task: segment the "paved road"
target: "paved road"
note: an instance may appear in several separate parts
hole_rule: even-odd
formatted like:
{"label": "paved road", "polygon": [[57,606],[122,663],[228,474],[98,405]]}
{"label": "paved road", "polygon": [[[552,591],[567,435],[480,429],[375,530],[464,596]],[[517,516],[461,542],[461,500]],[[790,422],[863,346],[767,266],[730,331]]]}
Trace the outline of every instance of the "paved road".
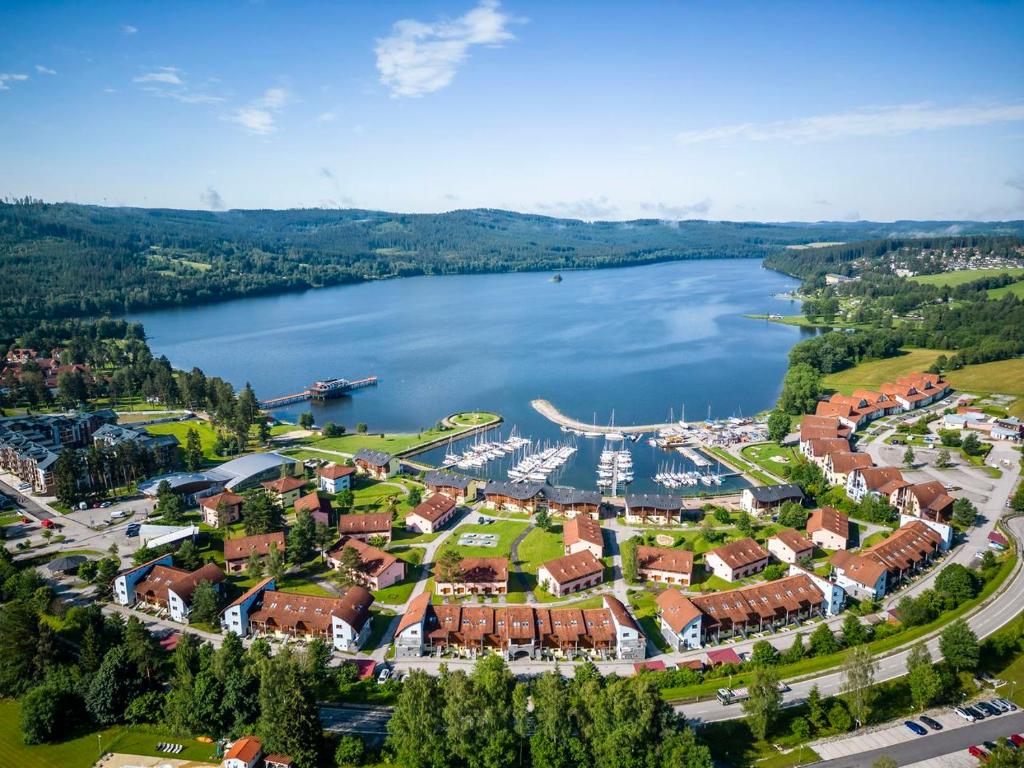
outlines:
{"label": "paved road", "polygon": [[320,706],[320,717],[324,730],[333,733],[354,733],[383,736],[387,734],[386,726],[391,716],[391,708],[376,706]]}
{"label": "paved road", "polygon": [[1024,712],[1016,712],[994,718],[988,718],[967,728],[941,732],[919,737],[915,740],[857,754],[814,763],[815,768],[869,768],[875,760],[883,756],[892,757],[901,767],[925,760],[959,752],[968,747],[1024,730]]}

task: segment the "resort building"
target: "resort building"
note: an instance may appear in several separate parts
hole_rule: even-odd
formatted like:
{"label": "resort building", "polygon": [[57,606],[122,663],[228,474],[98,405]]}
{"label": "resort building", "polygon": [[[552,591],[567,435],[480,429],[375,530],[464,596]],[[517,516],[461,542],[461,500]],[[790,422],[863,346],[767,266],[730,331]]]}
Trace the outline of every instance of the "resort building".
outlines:
{"label": "resort building", "polygon": [[111,449],[130,444],[138,454],[144,454],[152,470],[165,471],[174,467],[178,462],[179,439],[175,436],[168,434],[153,434],[140,427],[133,427],[107,423],[97,428],[92,434],[92,442],[99,447]]}
{"label": "resort building", "polygon": [[431,534],[437,532],[455,516],[458,504],[454,498],[442,493],[435,493],[423,501],[407,514],[405,518],[406,529],[425,534]]}
{"label": "resort building", "polygon": [[936,480],[924,483],[920,483],[903,486],[890,495],[890,503],[904,514],[924,520],[938,522],[947,522],[951,519],[955,499],[947,493],[944,485]]}
{"label": "resort building", "polygon": [[286,544],[285,533],[280,531],[270,533],[224,539],[224,553],[226,569],[230,573],[238,573],[243,571],[247,568],[250,558],[254,555],[265,563],[271,548],[275,548],[284,557]]}
{"label": "resort building", "polygon": [[352,477],[356,472],[356,468],[352,466],[345,466],[336,463],[332,463],[317,469],[318,487],[321,491],[333,494],[337,494],[345,490],[350,490]]}
{"label": "resort building", "polygon": [[221,625],[225,632],[233,632],[241,637],[252,635],[263,635],[303,639],[324,638],[337,650],[351,652],[358,650],[370,634],[370,607],[374,599],[367,590],[359,586],[350,587],[338,599],[276,591],[274,578],[267,578],[241,596],[222,612]]}
{"label": "resort building", "polygon": [[425,493],[426,499],[436,494],[441,494],[453,500],[458,504],[465,504],[476,500],[480,487],[480,482],[474,478],[448,471],[430,470],[424,476]]}
{"label": "resort building", "polygon": [[835,394],[817,404],[816,415],[820,417],[837,418],[843,424],[855,430],[866,423],[881,417],[912,410],[928,405],[939,400],[952,390],[939,374],[913,373],[892,383],[881,384],[878,391],[859,389],[848,395]]}
{"label": "resort building", "polygon": [[371,538],[381,537],[390,543],[392,536],[392,516],[388,513],[372,513],[368,514],[349,514],[339,516],[337,528],[340,536],[346,536],[368,542]]}
{"label": "resort building", "polygon": [[720,546],[707,552],[704,557],[706,567],[718,577],[731,582],[754,575],[760,572],[768,565],[769,553],[751,538],[743,538]]}
{"label": "resort building", "polygon": [[901,471],[894,467],[870,467],[861,469],[854,469],[849,473],[846,488],[847,497],[858,503],[869,493],[878,497],[891,498],[892,494],[911,483],[904,480]]}
{"label": "resort building", "polygon": [[596,491],[580,490],[572,487],[554,486],[547,485],[543,492],[547,508],[551,513],[560,515],[571,519],[581,515],[589,517],[595,520],[599,520],[602,501],[602,495]]}
{"label": "resort building", "polygon": [[625,519],[626,523],[655,524],[681,524],[684,511],[684,505],[681,497],[665,494],[638,494],[626,493],[625,498]]}
{"label": "resort building", "polygon": [[791,501],[800,504],[803,500],[803,493],[799,486],[791,483],[761,486],[755,486],[744,489],[741,495],[741,505],[746,512],[755,515],[769,514],[785,503]]}
{"label": "resort building", "polygon": [[221,768],[259,768],[262,761],[263,753],[262,743],[254,737],[244,737],[237,740],[228,746],[224,754],[224,758],[221,764]]}
{"label": "resort building", "polygon": [[187,623],[191,608],[191,600],[198,583],[209,582],[218,590],[225,577],[224,572],[214,564],[209,563],[192,572],[172,566],[172,556],[168,554],[128,570],[115,577],[114,588],[115,601],[124,606],[149,605],[166,611],[171,620],[182,623]]}
{"label": "resort building", "polygon": [[460,564],[458,578],[452,581],[441,581],[440,575],[436,576],[435,588],[436,594],[443,596],[489,595],[508,594],[509,560],[504,557],[473,557],[463,559]]}
{"label": "resort building", "polygon": [[841,589],[810,572],[794,566],[786,578],[726,591],[687,597],[675,590],[665,590],[657,599],[659,622],[663,636],[676,651],[701,647],[733,637],[780,629],[790,624],[798,624],[817,616],[827,617],[842,611],[845,596]]}
{"label": "resort building", "polygon": [[791,528],[785,528],[768,538],[766,543],[768,552],[781,562],[792,565],[813,557],[814,547],[814,542],[802,536],[795,530]]}
{"label": "resort building", "polygon": [[376,480],[384,480],[397,474],[399,467],[399,462],[397,458],[384,452],[364,448],[357,451],[353,458],[354,463],[358,474],[364,474]]}
{"label": "resort building", "polygon": [[804,456],[820,467],[824,469],[826,459],[830,454],[841,453],[850,453],[850,445],[848,440],[836,437],[832,438],[811,439],[801,443],[801,449]]}
{"label": "resort building", "polygon": [[243,497],[229,491],[224,491],[213,495],[200,498],[199,503],[200,512],[203,522],[212,527],[221,528],[240,520],[244,501]]}
{"label": "resort building", "polygon": [[294,507],[296,514],[304,511],[309,512],[315,523],[321,523],[326,526],[330,526],[333,515],[330,499],[322,498],[317,491],[313,491],[294,501]]}
{"label": "resort building", "polygon": [[842,423],[837,417],[830,416],[805,415],[802,420],[800,426],[800,444],[812,439],[823,439],[839,437],[849,439],[853,432],[849,426]]}
{"label": "resort building", "polygon": [[487,481],[484,490],[485,506],[492,509],[527,512],[533,514],[545,504],[544,490],[547,483],[537,482],[516,483],[499,481]]}
{"label": "resort building", "polygon": [[338,570],[344,567],[341,554],[344,549],[353,549],[359,555],[359,565],[350,571],[350,575],[369,589],[374,591],[386,588],[401,581],[405,576],[405,563],[391,554],[372,546],[357,538],[343,537],[327,554],[327,562],[330,568]]}
{"label": "resort building", "polygon": [[944,544],[943,537],[921,520],[913,520],[894,532],[884,540],[857,553],[844,551],[836,552],[830,560],[835,582],[855,596],[878,600],[888,591],[894,589],[906,578],[920,571],[942,553]]}
{"label": "resort building", "polygon": [[907,411],[926,406],[941,399],[952,390],[948,383],[938,374],[918,373],[910,373],[891,384],[884,384],[880,387],[881,391],[897,402],[901,406],[902,410]]}
{"label": "resort building", "polygon": [[864,469],[874,466],[871,457],[865,453],[846,452],[829,454],[825,458],[824,473],[829,484],[845,487],[847,483],[850,472],[856,469]]}
{"label": "resort building", "polygon": [[574,554],[567,555],[545,563],[538,569],[538,585],[556,597],[562,597],[601,584],[604,576],[604,564],[590,551],[585,549]]}
{"label": "resort building", "polygon": [[305,485],[305,480],[292,476],[285,476],[272,481],[266,481],[261,484],[268,494],[277,504],[280,508],[285,509],[295,504],[298,500]]}
{"label": "resort building", "polygon": [[692,583],[694,567],[694,554],[690,551],[664,547],[637,545],[636,551],[638,574],[641,579],[658,583],[688,586]]}
{"label": "resort building", "polygon": [[187,503],[194,500],[204,492],[213,493],[226,489],[237,493],[260,486],[263,482],[280,478],[284,475],[300,477],[304,475],[304,467],[301,461],[272,452],[248,454],[226,462],[215,467],[196,472],[180,472],[156,476],[139,485],[139,492],[154,499],[162,482],[167,482],[173,491]]}
{"label": "resort building", "polygon": [[610,659],[631,660],[644,659],[646,652],[646,640],[636,620],[619,600],[611,596],[603,596],[603,609],[551,609],[522,605],[499,606],[465,606],[457,604],[432,605],[429,592],[415,598],[400,621],[395,636],[396,659],[448,653],[474,657],[482,653],[495,652],[510,660],[526,657],[534,659]]}
{"label": "resort building", "polygon": [[848,547],[849,533],[849,520],[847,515],[832,507],[824,507],[813,510],[810,514],[806,528],[807,533],[813,543],[823,549],[832,550],[844,550]]}
{"label": "resort building", "polygon": [[589,551],[597,558],[602,557],[604,552],[603,532],[599,523],[587,514],[581,514],[566,521],[563,525],[563,533],[564,553],[568,555],[583,551]]}

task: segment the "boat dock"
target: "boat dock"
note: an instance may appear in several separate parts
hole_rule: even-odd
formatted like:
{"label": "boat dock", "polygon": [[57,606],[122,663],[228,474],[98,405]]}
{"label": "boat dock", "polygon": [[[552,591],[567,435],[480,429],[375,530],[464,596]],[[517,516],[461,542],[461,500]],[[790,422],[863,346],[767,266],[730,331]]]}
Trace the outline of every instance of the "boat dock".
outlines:
{"label": "boat dock", "polygon": [[699,454],[691,448],[685,446],[681,446],[676,448],[677,451],[692,462],[696,466],[701,468],[710,466],[711,462]]}
{"label": "boat dock", "polygon": [[629,434],[639,434],[657,431],[677,426],[669,423],[661,424],[638,425],[626,426],[621,425],[607,426],[598,425],[582,422],[564,415],[550,402],[544,399],[536,399],[530,402],[533,408],[551,421],[562,426],[582,432],[594,432],[606,434],[612,433]]}
{"label": "boat dock", "polygon": [[259,401],[259,407],[265,409],[272,409],[298,402],[310,400],[325,400],[340,397],[353,390],[376,385],[379,380],[375,375],[354,380],[350,380],[342,378],[330,379],[315,382],[305,390],[287,395]]}

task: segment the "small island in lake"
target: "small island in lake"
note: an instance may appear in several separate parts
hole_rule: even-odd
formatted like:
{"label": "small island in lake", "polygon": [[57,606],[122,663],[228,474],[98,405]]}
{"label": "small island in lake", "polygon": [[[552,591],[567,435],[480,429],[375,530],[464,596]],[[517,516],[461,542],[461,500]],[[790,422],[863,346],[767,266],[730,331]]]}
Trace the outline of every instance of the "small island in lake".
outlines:
{"label": "small island in lake", "polygon": [[561,275],[556,273],[556,274],[551,277],[551,282],[560,283],[563,279]]}

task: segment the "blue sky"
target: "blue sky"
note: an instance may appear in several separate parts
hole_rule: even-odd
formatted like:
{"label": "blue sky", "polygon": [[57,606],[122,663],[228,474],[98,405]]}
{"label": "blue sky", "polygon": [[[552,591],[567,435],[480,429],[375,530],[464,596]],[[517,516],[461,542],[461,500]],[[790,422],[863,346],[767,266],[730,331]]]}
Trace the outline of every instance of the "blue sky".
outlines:
{"label": "blue sky", "polygon": [[0,194],[107,204],[208,208],[325,206],[417,211],[494,207],[595,219],[646,217],[782,220],[1024,217],[1024,4],[1011,2],[847,3],[550,2],[467,0],[436,2],[285,2],[69,3],[8,0],[0,6]]}

